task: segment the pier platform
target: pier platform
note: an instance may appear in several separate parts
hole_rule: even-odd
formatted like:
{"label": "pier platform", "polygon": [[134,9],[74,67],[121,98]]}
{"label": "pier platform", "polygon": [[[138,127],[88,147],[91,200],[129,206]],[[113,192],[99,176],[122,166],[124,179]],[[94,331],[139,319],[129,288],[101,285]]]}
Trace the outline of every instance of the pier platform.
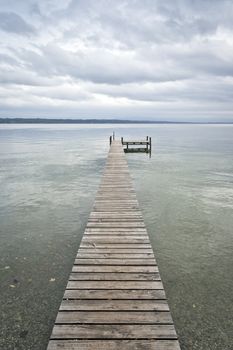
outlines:
{"label": "pier platform", "polygon": [[156,261],[135,193],[121,141],[112,140],[105,168],[93,208],[88,221],[56,319],[47,350],[175,350],[180,350],[179,344]]}
{"label": "pier platform", "polygon": [[[142,152],[149,153],[151,157],[152,147],[152,142],[151,137],[148,137],[147,135],[146,140],[124,140],[122,136],[121,138],[121,142],[123,146],[123,149],[125,153],[131,153]],[[138,147],[135,147],[136,146]]]}

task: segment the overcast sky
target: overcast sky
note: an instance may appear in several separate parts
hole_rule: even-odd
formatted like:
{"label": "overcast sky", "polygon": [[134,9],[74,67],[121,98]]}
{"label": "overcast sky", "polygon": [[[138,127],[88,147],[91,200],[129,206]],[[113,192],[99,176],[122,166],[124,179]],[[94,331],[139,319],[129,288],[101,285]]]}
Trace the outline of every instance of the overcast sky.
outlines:
{"label": "overcast sky", "polygon": [[233,121],[233,0],[215,0],[43,0],[0,0],[0,117],[9,117],[118,118],[168,120],[206,120]]}

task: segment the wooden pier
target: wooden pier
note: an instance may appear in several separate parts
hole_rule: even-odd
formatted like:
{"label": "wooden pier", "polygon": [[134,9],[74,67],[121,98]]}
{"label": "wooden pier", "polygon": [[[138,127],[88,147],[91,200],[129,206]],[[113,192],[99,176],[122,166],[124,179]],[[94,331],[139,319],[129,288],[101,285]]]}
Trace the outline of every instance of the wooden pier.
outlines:
{"label": "wooden pier", "polygon": [[96,198],[93,209],[90,215],[73,267],[55,323],[48,346],[48,350],[155,350],[180,350],[179,344],[157,265],[132,183],[122,145],[120,141],[113,140],[110,149],[101,183]]}
{"label": "wooden pier", "polygon": [[143,152],[148,153],[151,155],[152,148],[152,144],[151,137],[148,137],[147,135],[146,140],[124,140],[122,136],[121,138],[121,142],[123,146],[124,152],[126,153]]}

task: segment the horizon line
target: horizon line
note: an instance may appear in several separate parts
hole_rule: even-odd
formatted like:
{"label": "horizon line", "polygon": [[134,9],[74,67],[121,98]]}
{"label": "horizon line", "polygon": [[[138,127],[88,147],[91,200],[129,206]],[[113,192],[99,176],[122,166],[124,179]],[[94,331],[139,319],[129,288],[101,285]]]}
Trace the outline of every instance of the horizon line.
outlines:
{"label": "horizon line", "polygon": [[77,119],[69,118],[65,119],[61,118],[43,118],[37,117],[33,118],[11,117],[0,117],[0,124],[27,124],[25,123],[34,124],[43,124],[41,123],[50,124],[89,124],[93,123],[98,124],[128,124],[233,124],[233,121],[183,121],[175,120],[177,121],[165,120],[150,120],[120,119],[115,118],[105,119],[101,119],[93,118],[87,119],[81,118]]}

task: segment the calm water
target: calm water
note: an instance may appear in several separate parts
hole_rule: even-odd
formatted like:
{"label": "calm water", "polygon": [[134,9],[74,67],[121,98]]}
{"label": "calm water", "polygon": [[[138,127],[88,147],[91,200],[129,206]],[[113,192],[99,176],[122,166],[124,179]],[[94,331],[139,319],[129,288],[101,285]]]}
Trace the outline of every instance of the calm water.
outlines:
{"label": "calm water", "polygon": [[1,223],[0,234],[0,315],[0,350],[26,349],[45,350],[66,283],[98,186],[108,150],[108,138],[113,130],[120,136],[139,138],[150,135],[153,142],[153,152],[151,160],[144,154],[131,154],[127,156],[132,176],[160,269],[181,344],[183,350],[222,350],[233,349],[233,213],[233,126],[161,125],[84,126],[72,125],[4,126],[0,125],[0,219]]}

